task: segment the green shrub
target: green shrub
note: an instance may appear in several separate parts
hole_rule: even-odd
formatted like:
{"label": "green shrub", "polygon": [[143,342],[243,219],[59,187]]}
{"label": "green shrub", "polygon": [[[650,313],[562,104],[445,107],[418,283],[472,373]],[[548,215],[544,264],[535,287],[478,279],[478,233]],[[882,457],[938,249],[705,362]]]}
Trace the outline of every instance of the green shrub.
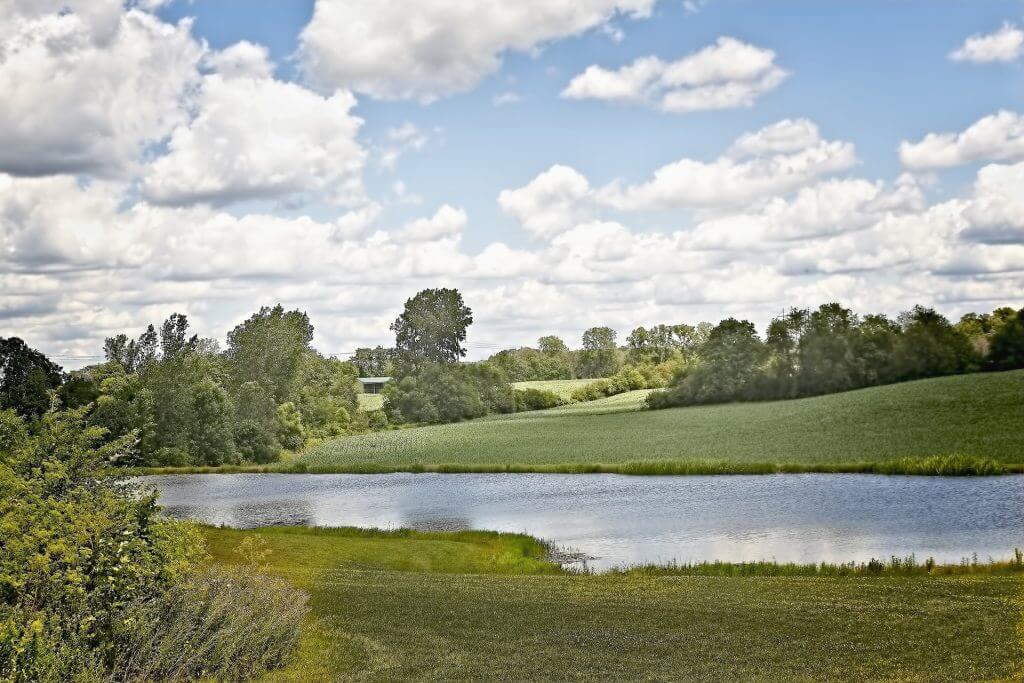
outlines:
{"label": "green shrub", "polygon": [[551,391],[528,388],[516,390],[514,394],[516,412],[520,412],[547,409],[556,407],[565,404],[559,395]]}

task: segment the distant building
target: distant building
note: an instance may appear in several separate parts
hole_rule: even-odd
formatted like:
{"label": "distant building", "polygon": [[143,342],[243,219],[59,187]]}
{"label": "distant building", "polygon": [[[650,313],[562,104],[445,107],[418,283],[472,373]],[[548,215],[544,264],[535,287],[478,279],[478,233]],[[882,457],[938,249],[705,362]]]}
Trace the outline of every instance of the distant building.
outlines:
{"label": "distant building", "polygon": [[358,380],[361,384],[363,393],[370,394],[380,394],[384,385],[392,379],[389,377],[367,377],[365,378],[358,378]]}

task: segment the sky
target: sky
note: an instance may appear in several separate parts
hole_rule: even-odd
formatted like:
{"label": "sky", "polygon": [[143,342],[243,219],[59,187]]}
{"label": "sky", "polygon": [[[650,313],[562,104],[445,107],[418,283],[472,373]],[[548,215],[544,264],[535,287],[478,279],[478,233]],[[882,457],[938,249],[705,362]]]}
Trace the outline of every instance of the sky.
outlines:
{"label": "sky", "polygon": [[557,333],[573,346],[589,326],[609,325],[624,338],[635,326],[741,317],[762,327],[786,308],[839,301],[859,312],[896,314],[921,302],[951,316],[1024,304],[1024,1],[866,0],[839,3],[816,0],[417,0],[305,0],[255,3],[238,0],[0,0],[0,336],[20,336],[70,369],[99,360],[103,338],[186,312],[196,333],[218,339],[264,304],[308,311],[319,351],[343,355],[360,346],[392,343],[388,326],[408,298],[424,287],[457,287],[475,314],[468,341],[470,359]]}

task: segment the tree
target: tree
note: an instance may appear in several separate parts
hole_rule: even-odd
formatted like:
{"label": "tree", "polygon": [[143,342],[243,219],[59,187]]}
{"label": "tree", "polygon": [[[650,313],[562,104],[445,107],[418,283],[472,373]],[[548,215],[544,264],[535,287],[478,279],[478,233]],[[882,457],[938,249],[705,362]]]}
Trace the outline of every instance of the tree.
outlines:
{"label": "tree", "polygon": [[277,438],[278,427],[277,408],[272,397],[260,383],[250,381],[243,384],[239,389],[235,402],[234,441],[243,461],[261,463],[276,461],[280,455],[281,446]]}
{"label": "tree", "polygon": [[473,323],[472,310],[465,305],[458,289],[439,289],[425,289],[406,301],[403,313],[394,321],[390,328],[396,335],[396,348],[409,362],[454,363],[467,354],[462,345],[466,338],[468,326]]}
{"label": "tree", "polygon": [[699,351],[702,362],[689,374],[680,375],[667,393],[662,396],[652,395],[651,405],[655,407],[754,399],[760,397],[759,392],[763,390],[758,384],[764,379],[763,366],[769,350],[758,336],[754,325],[748,321],[729,318],[719,323],[711,332]]}
{"label": "tree", "polygon": [[291,393],[304,353],[309,350],[313,335],[313,328],[306,313],[297,310],[287,311],[279,304],[272,308],[264,307],[230,332],[227,339],[233,386],[237,389],[247,382],[255,382],[261,385],[278,404],[286,401]]}
{"label": "tree", "polygon": [[128,373],[134,373],[139,371],[147,364],[154,360],[157,355],[158,334],[151,323],[137,340],[129,340],[124,333],[106,339],[104,343],[104,353],[107,361],[117,363]]}
{"label": "tree", "polygon": [[227,392],[218,384],[209,377],[204,377],[189,387],[189,406],[192,419],[188,433],[188,452],[191,460],[196,464],[215,466],[227,463],[231,464],[238,461],[232,431],[232,407]]}
{"label": "tree", "polygon": [[396,350],[378,346],[374,348],[357,348],[350,361],[357,367],[361,377],[375,377],[390,376],[394,371],[393,364]]}
{"label": "tree", "polygon": [[538,350],[542,353],[550,355],[566,353],[570,350],[562,339],[557,336],[551,335],[543,336],[538,339]]}
{"label": "tree", "polygon": [[806,331],[800,340],[799,351],[800,356],[799,387],[801,395],[830,393],[848,390],[856,386],[857,374],[853,337],[858,321],[853,312],[837,303],[829,303],[821,306],[810,315]]}
{"label": "tree", "polygon": [[164,359],[173,359],[188,351],[193,350],[198,342],[198,336],[194,335],[190,338],[186,337],[189,325],[186,314],[173,313],[161,326],[160,337],[161,351]]}
{"label": "tree", "polygon": [[1016,312],[1013,318],[1003,323],[992,338],[990,351],[987,360],[987,368],[998,370],[1004,370],[1024,368],[1024,307]]}
{"label": "tree", "polygon": [[902,332],[894,352],[894,361],[897,375],[902,379],[913,379],[953,374],[966,371],[976,366],[979,360],[976,352],[965,335],[952,326],[947,319],[933,309],[916,305],[912,310],[900,316]]}
{"label": "tree", "polygon": [[616,372],[620,365],[618,350],[615,342],[617,334],[612,328],[606,327],[594,327],[585,331],[582,338],[582,349],[578,355],[579,369],[579,376],[589,378],[610,376]]}
{"label": "tree", "polygon": [[10,338],[0,338],[0,409],[12,409],[19,415],[26,418],[37,418],[50,408],[51,401],[50,392],[60,388],[63,378],[60,367],[52,362],[42,353],[29,347],[22,339],[15,337]]}

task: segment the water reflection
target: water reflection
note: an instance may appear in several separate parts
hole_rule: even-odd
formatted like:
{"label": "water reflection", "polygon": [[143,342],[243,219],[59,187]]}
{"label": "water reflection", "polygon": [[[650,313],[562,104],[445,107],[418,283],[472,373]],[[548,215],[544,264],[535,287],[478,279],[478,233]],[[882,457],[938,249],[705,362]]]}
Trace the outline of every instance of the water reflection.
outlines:
{"label": "water reflection", "polygon": [[171,515],[240,527],[282,524],[454,530],[471,528],[528,533],[552,541],[566,551],[588,556],[588,566],[598,569],[634,563],[707,560],[856,561],[911,554],[952,562],[976,553],[983,559],[1007,557],[1014,547],[1024,547],[1024,477],[978,478],[887,477],[864,475],[804,475],[688,477],[627,477],[616,475],[502,475],[498,474],[286,475],[237,474],[146,477],[143,481],[160,489],[162,503]]}

